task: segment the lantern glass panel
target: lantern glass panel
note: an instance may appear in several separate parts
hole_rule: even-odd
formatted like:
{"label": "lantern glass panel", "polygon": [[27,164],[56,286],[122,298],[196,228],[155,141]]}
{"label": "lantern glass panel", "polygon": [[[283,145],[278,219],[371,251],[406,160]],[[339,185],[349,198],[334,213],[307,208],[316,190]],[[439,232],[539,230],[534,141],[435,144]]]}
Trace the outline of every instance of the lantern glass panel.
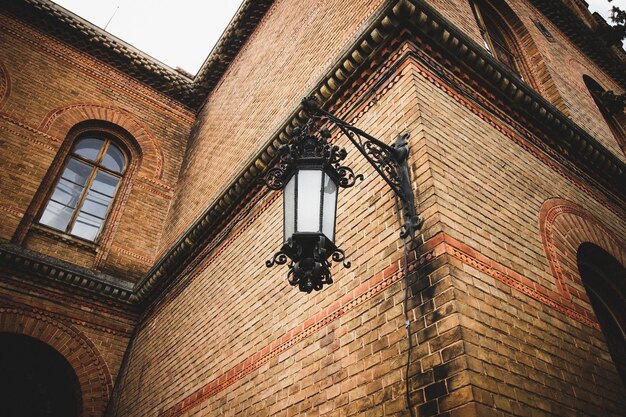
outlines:
{"label": "lantern glass panel", "polygon": [[322,178],[323,172],[320,170],[303,169],[298,171],[297,188],[297,232],[320,232],[320,220],[321,198]]}
{"label": "lantern glass panel", "polygon": [[323,208],[322,231],[327,238],[334,242],[336,212],[337,192],[337,184],[326,174],[324,174],[323,201]]}
{"label": "lantern glass panel", "polygon": [[285,187],[283,193],[284,225],[284,240],[285,242],[292,236],[295,231],[296,213],[295,208],[296,192],[296,180],[297,176],[293,175]]}

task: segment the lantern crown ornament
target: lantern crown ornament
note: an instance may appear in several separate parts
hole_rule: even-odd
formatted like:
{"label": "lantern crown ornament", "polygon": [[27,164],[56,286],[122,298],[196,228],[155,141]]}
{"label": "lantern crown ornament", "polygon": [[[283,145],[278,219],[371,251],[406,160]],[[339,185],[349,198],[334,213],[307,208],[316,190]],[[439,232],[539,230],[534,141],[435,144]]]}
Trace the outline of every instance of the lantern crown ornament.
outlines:
{"label": "lantern crown ornament", "polygon": [[423,219],[415,213],[413,193],[410,184],[407,162],[408,154],[408,134],[399,135],[394,146],[387,145],[320,108],[314,99],[307,98],[301,103],[309,117],[304,125],[294,128],[291,143],[279,148],[279,161],[276,167],[269,170],[264,179],[265,183],[272,190],[283,190],[284,235],[282,248],[266,263],[267,267],[289,263],[289,283],[293,286],[297,285],[301,291],[309,293],[333,282],[330,267],[330,260],[343,263],[346,268],[350,267],[344,251],[335,245],[335,231],[338,188],[350,188],[364,176],[355,174],[352,169],[340,163],[348,156],[345,149],[330,142],[331,132],[326,128],[320,128],[325,121],[335,125],[341,131],[391,187],[396,197],[402,204],[402,226],[401,237],[414,236],[414,232],[422,225]]}

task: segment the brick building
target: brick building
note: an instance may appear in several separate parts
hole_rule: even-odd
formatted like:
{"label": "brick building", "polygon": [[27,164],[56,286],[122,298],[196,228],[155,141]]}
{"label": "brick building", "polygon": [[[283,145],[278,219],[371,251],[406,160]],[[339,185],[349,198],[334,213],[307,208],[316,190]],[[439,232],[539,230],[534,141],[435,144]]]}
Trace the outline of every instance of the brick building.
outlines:
{"label": "brick building", "polygon": [[[0,343],[1,415],[99,416],[294,416],[409,416],[407,394],[415,416],[626,416],[626,266],[625,124],[626,55],[608,41],[606,23],[590,14],[584,0],[396,0],[346,1],[246,0],[195,78],[175,71],[47,0],[20,0],[0,2]],[[339,192],[336,240],[347,252],[353,267],[332,266],[334,284],[308,295],[287,284],[287,267],[267,269],[265,263],[282,244],[282,197],[258,182],[277,161],[277,150],[305,120],[300,101],[313,96],[321,106],[387,143],[402,132],[410,132],[409,168],[418,211],[426,220],[404,259],[393,194],[383,180],[335,128],[331,139],[348,150],[347,163],[365,178],[354,187]],[[405,287],[412,349],[409,356],[404,314]]]}

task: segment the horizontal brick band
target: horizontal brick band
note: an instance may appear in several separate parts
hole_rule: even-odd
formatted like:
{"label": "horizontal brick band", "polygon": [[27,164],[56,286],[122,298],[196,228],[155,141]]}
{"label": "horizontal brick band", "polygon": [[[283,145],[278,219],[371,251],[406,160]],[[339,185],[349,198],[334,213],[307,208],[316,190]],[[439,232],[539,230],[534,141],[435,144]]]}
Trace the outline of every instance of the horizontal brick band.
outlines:
{"label": "horizontal brick band", "polygon": [[[179,416],[235,383],[270,360],[347,313],[351,311],[403,279],[402,264],[397,262],[379,272],[370,279],[328,307],[304,321],[218,377],[212,380],[182,400],[166,409],[161,415],[168,417]],[[599,326],[590,310],[586,310],[572,303],[557,293],[544,287],[492,260],[459,241],[443,233],[439,233],[420,247],[421,251],[426,253],[411,263],[410,267],[422,266],[445,254],[450,255],[468,265],[479,270],[519,291],[523,294],[536,300],[567,316],[599,331]]]}

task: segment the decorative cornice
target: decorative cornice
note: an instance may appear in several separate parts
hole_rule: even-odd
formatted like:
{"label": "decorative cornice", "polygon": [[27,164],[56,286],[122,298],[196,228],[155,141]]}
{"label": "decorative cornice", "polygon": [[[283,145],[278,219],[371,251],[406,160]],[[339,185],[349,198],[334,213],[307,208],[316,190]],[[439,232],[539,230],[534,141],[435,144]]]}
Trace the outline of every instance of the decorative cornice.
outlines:
{"label": "decorative cornice", "polygon": [[[486,82],[494,93],[513,110],[529,118],[547,134],[544,136],[545,144],[586,172],[595,182],[614,194],[617,204],[624,204],[626,197],[626,165],[582,128],[568,118],[505,66],[449,22],[423,0],[400,1],[408,9],[405,13],[407,25],[414,34],[422,35],[438,46],[450,61],[462,65],[467,72]],[[453,66],[448,64],[449,69],[453,74],[458,72]]]}
{"label": "decorative cornice", "polygon": [[38,253],[30,251],[16,245],[8,244],[0,244],[0,265],[5,272],[16,272],[28,277],[37,277],[49,279],[53,282],[61,283],[71,288],[85,291],[94,295],[98,298],[111,298],[128,303],[132,302],[133,290],[133,283],[96,271],[84,268]]}

